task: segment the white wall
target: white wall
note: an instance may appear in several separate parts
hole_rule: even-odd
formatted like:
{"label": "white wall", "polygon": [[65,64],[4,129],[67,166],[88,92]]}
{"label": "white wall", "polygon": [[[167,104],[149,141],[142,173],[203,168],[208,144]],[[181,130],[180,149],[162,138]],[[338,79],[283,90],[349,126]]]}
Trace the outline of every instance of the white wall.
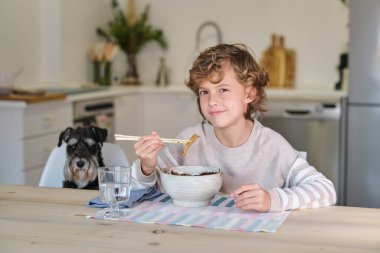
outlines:
{"label": "white wall", "polygon": [[[297,50],[297,67],[296,84],[298,88],[310,88],[315,86],[331,90],[338,78],[337,67],[339,54],[346,44],[348,37],[348,11],[339,0],[320,0],[316,1],[306,0],[190,0],[135,0],[140,13],[146,4],[151,4],[150,19],[154,27],[162,28],[169,42],[169,49],[164,53],[157,44],[151,43],[146,45],[138,56],[139,72],[144,85],[152,85],[155,81],[160,55],[165,57],[171,72],[170,78],[173,85],[182,85],[187,77],[187,71],[194,57],[196,30],[204,21],[211,20],[219,24],[223,37],[223,42],[230,43],[241,42],[247,44],[255,53],[258,60],[263,50],[269,46],[271,33],[285,34],[287,47]],[[22,85],[36,85],[40,84],[59,85],[79,84],[91,81],[91,65],[87,55],[88,49],[97,39],[94,29],[98,26],[105,26],[110,17],[110,0],[0,0],[0,69],[9,68],[14,71],[21,66],[25,66],[25,70],[16,83]],[[210,28],[206,28],[201,37],[201,50],[216,42],[215,32]],[[114,75],[121,76],[125,69],[125,58],[121,54],[116,60],[114,66]]]}
{"label": "white wall", "polygon": [[62,51],[62,83],[67,84],[80,83],[82,84],[91,81],[92,66],[88,56],[89,49],[98,38],[96,34],[96,27],[107,23],[111,14],[110,5],[110,0],[61,0],[61,17]]}
{"label": "white wall", "polygon": [[0,0],[0,70],[9,70],[15,72],[23,66],[24,70],[16,81],[16,85],[25,86],[52,86],[88,83],[91,79],[91,65],[87,53],[91,45],[98,39],[95,31],[96,27],[105,24],[109,19],[110,15],[109,0]]}
{"label": "white wall", "polygon": [[41,60],[40,35],[40,0],[32,0],[28,1],[20,0],[0,0],[0,70],[3,70],[17,72],[21,67],[25,67],[23,73],[17,81],[28,81],[32,83],[35,83],[41,80]]}
{"label": "white wall", "polygon": [[[261,58],[261,53],[269,46],[271,33],[276,33],[285,35],[287,46],[296,50],[297,54],[297,72],[296,81],[298,87],[304,87],[321,86],[327,89],[332,89],[338,77],[337,66],[340,52],[348,41],[348,9],[338,0],[320,0],[316,1],[306,0],[237,0],[233,1],[223,0],[200,0],[184,1],[162,0],[158,1],[152,0],[141,0],[137,2],[141,11],[147,2],[151,4],[151,19],[153,24],[158,27],[162,27],[169,40],[170,48],[166,54],[167,62],[172,71],[171,80],[175,83],[182,83],[187,76],[187,72],[192,60],[192,56],[195,46],[196,31],[200,24],[207,20],[216,21],[222,29],[224,43],[244,42],[255,52],[257,58]],[[142,73],[144,81],[148,82],[154,79],[157,69],[157,58],[160,53],[157,47],[149,45],[140,56],[140,65],[146,72]],[[216,42],[215,32],[211,28],[202,32],[202,38],[207,42],[200,45],[207,47],[213,38]]]}

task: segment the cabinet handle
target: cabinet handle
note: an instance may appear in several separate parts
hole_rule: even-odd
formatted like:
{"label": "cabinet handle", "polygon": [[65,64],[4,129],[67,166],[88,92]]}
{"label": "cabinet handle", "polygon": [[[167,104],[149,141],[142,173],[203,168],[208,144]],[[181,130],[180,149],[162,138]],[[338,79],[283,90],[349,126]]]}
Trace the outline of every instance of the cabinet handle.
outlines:
{"label": "cabinet handle", "polygon": [[42,118],[42,122],[45,124],[51,124],[55,123],[56,119],[54,116],[46,116]]}

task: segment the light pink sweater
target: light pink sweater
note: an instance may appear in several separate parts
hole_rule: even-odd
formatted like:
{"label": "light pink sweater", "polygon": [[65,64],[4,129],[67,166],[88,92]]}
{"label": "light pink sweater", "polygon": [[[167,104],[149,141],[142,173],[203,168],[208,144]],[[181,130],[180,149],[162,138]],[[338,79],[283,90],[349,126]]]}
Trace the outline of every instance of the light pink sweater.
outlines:
{"label": "light pink sweater", "polygon": [[[207,123],[201,123],[183,130],[177,137],[181,139],[188,139],[195,133],[201,137],[190,147],[184,160],[182,160],[183,144],[169,145],[159,153],[159,166],[164,168],[179,165],[201,165],[217,167],[223,169],[223,181],[221,192],[229,193],[241,186],[247,184],[257,183],[267,190],[271,197],[271,212],[276,211],[328,206],[336,203],[336,193],[332,182],[310,165],[299,154],[280,134],[262,125],[259,121],[255,120],[253,129],[249,138],[243,145],[233,148],[226,147],[218,141],[215,135],[213,126]],[[153,186],[159,179],[156,173],[146,176],[142,174],[139,159],[133,163],[134,175],[139,182],[145,186]]]}

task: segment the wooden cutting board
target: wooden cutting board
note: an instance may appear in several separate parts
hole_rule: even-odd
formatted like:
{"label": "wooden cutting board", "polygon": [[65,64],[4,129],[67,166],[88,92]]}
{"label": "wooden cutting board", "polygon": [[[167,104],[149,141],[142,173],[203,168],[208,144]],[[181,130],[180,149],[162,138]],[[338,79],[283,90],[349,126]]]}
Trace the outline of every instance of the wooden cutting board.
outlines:
{"label": "wooden cutting board", "polygon": [[61,100],[66,98],[66,94],[60,93],[46,93],[42,94],[11,94],[4,96],[0,96],[0,100],[9,100],[20,101],[24,101],[29,104],[36,103],[44,102],[54,100]]}
{"label": "wooden cutting board", "polygon": [[260,64],[269,74],[269,86],[272,88],[294,88],[296,65],[295,67],[296,55],[295,50],[285,48],[285,38],[282,36],[278,36],[273,33],[271,40],[271,46],[264,51],[261,59]]}

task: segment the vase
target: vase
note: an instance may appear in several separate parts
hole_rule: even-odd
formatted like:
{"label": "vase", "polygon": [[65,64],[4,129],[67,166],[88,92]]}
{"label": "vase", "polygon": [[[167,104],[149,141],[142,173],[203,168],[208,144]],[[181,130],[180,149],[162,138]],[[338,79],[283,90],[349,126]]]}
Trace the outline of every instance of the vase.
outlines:
{"label": "vase", "polygon": [[134,85],[138,85],[140,84],[138,71],[137,69],[136,54],[132,53],[128,53],[130,54],[127,54],[127,63],[128,67],[126,75],[123,81],[123,84]]}
{"label": "vase", "polygon": [[106,86],[110,86],[111,84],[111,62],[107,61],[94,61],[93,64],[94,70],[93,74],[93,78],[94,82],[100,85]]}

